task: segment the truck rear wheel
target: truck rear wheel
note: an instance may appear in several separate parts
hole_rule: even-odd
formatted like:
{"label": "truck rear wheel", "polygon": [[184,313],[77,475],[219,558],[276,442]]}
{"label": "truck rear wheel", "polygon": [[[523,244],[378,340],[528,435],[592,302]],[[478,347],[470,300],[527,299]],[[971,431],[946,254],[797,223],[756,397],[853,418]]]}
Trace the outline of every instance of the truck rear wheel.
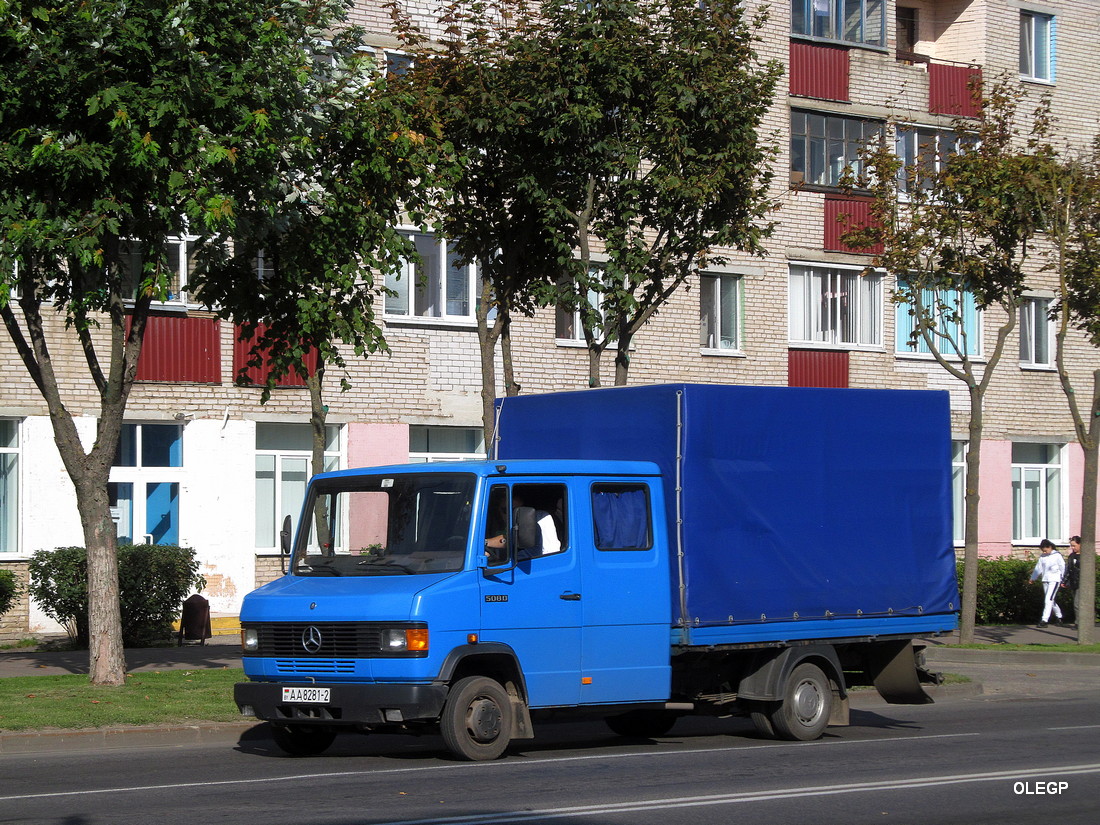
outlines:
{"label": "truck rear wheel", "polygon": [[513,715],[510,697],[499,683],[486,677],[471,676],[459,680],[451,689],[441,715],[440,730],[448,750],[457,757],[471,761],[485,761],[498,758],[509,745],[513,728]]}
{"label": "truck rear wheel", "polygon": [[605,722],[612,731],[618,735],[630,738],[650,738],[662,736],[670,730],[678,717],[674,713],[663,710],[636,710],[613,716],[605,717]]}
{"label": "truck rear wheel", "polygon": [[320,754],[328,748],[334,740],[336,735],[335,729],[328,727],[301,725],[284,726],[280,725],[271,725],[271,731],[272,737],[279,748],[291,756],[308,756]]}
{"label": "truck rear wheel", "polygon": [[783,692],[783,699],[770,716],[770,721],[777,737],[781,739],[807,741],[819,738],[827,726],[831,714],[832,692],[829,681],[822,670],[814,664],[804,663],[794,668],[788,677]]}

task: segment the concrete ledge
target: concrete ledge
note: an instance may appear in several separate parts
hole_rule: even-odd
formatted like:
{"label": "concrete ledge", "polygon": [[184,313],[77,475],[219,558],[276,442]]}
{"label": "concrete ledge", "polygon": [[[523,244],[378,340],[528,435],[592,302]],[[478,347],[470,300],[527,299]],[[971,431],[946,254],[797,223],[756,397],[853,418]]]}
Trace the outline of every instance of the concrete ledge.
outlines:
{"label": "concrete ledge", "polygon": [[193,725],[116,727],[76,730],[50,730],[19,732],[7,732],[0,734],[0,754],[22,754],[60,752],[83,752],[115,749],[172,747],[199,744],[213,744],[236,745],[244,735],[261,726],[254,722],[229,722],[225,723],[197,723]]}
{"label": "concrete ledge", "polygon": [[1100,667],[1100,655],[1085,653],[1066,653],[1060,652],[954,648],[938,646],[925,648],[926,661],[930,664],[948,664],[953,663],[1043,665],[1062,665]]}

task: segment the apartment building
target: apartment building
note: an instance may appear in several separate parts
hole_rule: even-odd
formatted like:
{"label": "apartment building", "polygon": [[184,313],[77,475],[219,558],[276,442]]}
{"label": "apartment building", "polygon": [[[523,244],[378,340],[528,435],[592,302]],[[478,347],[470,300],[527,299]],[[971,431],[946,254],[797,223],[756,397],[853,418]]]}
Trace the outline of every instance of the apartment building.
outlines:
{"label": "apartment building", "polygon": [[[902,156],[912,160],[925,145],[951,145],[955,117],[974,114],[968,88],[972,78],[1012,77],[1030,98],[1049,93],[1062,138],[1072,145],[1087,146],[1096,133],[1100,75],[1087,55],[1098,32],[1100,6],[1091,0],[794,0],[772,4],[760,51],[789,69],[763,128],[782,143],[774,186],[778,227],[764,259],[730,255],[730,264],[705,272],[673,298],[637,337],[632,355],[630,383],[685,381],[803,386],[933,388],[951,392],[955,438],[956,539],[961,542],[962,478],[969,402],[963,386],[909,340],[909,315],[890,301],[895,285],[887,274],[862,275],[871,257],[844,246],[837,215],[863,215],[867,200],[844,193],[839,180],[846,166],[858,163],[859,144],[891,120],[904,125],[892,135]],[[205,311],[187,291],[190,239],[181,237],[171,248],[178,263],[177,288],[152,319],[110,488],[119,535],[126,540],[175,543],[196,548],[213,610],[233,614],[247,591],[279,574],[278,529],[284,515],[295,516],[309,473],[309,396],[301,381],[289,379],[261,406],[259,389],[232,383],[248,352],[233,326]],[[330,468],[481,455],[478,343],[474,318],[477,269],[456,261],[445,240],[421,234],[414,238],[424,262],[419,280],[410,266],[385,304],[384,326],[391,353],[350,359],[349,391],[328,386]],[[984,555],[1027,554],[1046,536],[1063,545],[1080,527],[1081,456],[1053,363],[1053,327],[1046,314],[1056,287],[1049,273],[1035,271],[1016,334],[987,394],[983,451],[981,548]],[[38,549],[82,543],[74,494],[58,456],[46,408],[6,336],[0,342],[5,381],[0,389],[0,565],[25,575],[26,559]],[[526,393],[580,388],[588,384],[587,353],[572,315],[548,307],[513,330],[517,377]],[[86,436],[93,435],[98,402],[75,344],[67,354],[68,398]],[[404,60],[389,30],[389,14],[377,0],[360,0],[352,20],[368,29],[382,62]],[[995,309],[979,312],[971,303],[963,321],[978,359],[988,352],[1001,319]],[[27,602],[1,619],[0,637],[52,629],[51,621]],[[1070,362],[1080,387],[1100,358],[1085,340],[1074,338]],[[610,358],[606,358],[605,384],[612,381]]]}

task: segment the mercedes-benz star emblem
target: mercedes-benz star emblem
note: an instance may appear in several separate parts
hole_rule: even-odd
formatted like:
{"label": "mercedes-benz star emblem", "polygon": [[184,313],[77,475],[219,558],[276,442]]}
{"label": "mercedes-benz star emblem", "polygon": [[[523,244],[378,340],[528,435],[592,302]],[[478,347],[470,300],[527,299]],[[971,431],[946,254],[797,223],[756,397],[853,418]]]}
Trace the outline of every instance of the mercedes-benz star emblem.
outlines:
{"label": "mercedes-benz star emblem", "polygon": [[315,626],[310,625],[302,632],[301,639],[302,646],[308,653],[316,653],[322,648],[322,635],[319,629]]}

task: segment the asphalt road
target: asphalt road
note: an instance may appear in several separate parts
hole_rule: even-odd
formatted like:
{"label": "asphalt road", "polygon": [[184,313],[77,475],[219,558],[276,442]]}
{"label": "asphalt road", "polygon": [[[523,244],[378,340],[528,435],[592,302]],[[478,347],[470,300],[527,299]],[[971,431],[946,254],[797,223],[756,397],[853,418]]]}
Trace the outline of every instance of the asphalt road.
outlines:
{"label": "asphalt road", "polygon": [[237,745],[0,756],[0,822],[52,825],[243,823],[310,825],[549,822],[600,825],[765,824],[956,823],[1094,825],[1100,806],[1100,694],[1096,668],[1060,686],[1051,674],[1022,683],[1028,690],[952,699],[919,708],[868,704],[853,710],[851,728],[831,728],[826,738],[814,743],[779,743],[759,739],[745,720],[682,720],[668,737],[630,742],[611,735],[600,721],[541,725],[535,741],[516,743],[504,759],[490,763],[457,763],[448,758],[438,737],[342,736],[325,756],[305,759],[282,757],[264,737],[246,738]]}

